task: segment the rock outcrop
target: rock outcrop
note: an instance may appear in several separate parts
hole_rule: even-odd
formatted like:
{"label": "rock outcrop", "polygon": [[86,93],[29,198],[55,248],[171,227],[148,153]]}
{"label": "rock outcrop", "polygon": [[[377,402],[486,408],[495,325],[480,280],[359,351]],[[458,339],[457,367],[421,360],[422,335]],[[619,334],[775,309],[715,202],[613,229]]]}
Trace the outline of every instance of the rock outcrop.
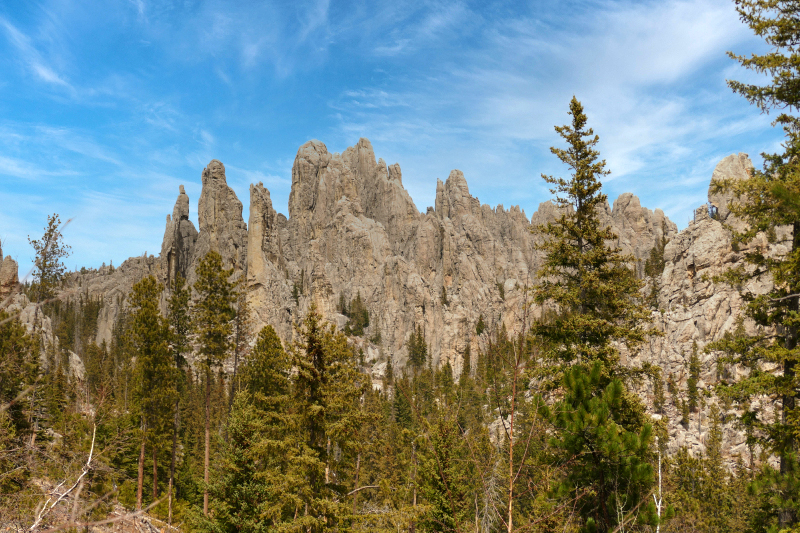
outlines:
{"label": "rock outcrop", "polygon": [[248,227],[247,256],[247,263],[246,267],[250,309],[257,324],[271,324],[283,339],[292,338],[291,321],[296,304],[292,298],[292,284],[288,278],[287,264],[282,243],[288,241],[287,218],[276,212],[273,208],[269,192],[261,183],[250,186],[250,207]]}
{"label": "rock outcrop", "polygon": [[[542,238],[531,231],[559,215],[553,203],[544,202],[530,220],[518,206],[490,208],[471,195],[464,173],[455,169],[445,182],[437,182],[435,206],[421,213],[403,186],[401,167],[376,158],[369,140],[363,139],[342,153],[329,153],[324,143],[314,140],[301,145],[292,168],[292,188],[289,200],[289,219],[275,210],[268,190],[261,184],[251,185],[249,224],[243,223],[241,202],[227,183],[224,164],[213,159],[201,173],[203,188],[198,204],[199,232],[189,220],[189,199],[182,187],[167,221],[159,259],[146,256],[130,259],[117,268],[76,274],[71,290],[104,301],[98,322],[98,341],[109,340],[126,295],[136,281],[152,273],[167,286],[179,272],[193,284],[197,263],[211,249],[218,251],[237,278],[245,274],[254,332],[270,323],[285,341],[292,340],[294,323],[307,312],[313,301],[328,320],[343,326],[347,319],[337,309],[340,296],[348,302],[360,294],[370,313],[367,351],[377,369],[390,357],[398,369],[406,360],[406,342],[413,327],[422,326],[435,364],[450,363],[459,374],[467,345],[477,349],[483,341],[476,336],[475,325],[481,316],[489,327],[503,325],[515,332],[528,320],[525,287],[533,284],[541,259],[534,243]],[[637,197],[626,193],[611,206],[604,205],[601,216],[617,233],[620,248],[641,264],[664,231],[672,238],[678,228],[660,212],[642,208]]]}
{"label": "rock outcrop", "polygon": [[2,249],[0,246],[0,305],[16,291],[19,282],[18,277],[18,263],[10,256],[3,257]]}
{"label": "rock outcrop", "polygon": [[[347,302],[360,293],[372,315],[367,337],[381,338],[378,365],[389,356],[401,367],[406,358],[406,340],[414,327],[422,326],[435,363],[448,362],[460,373],[463,353],[468,344],[478,342],[474,328],[481,314],[488,325],[504,323],[511,331],[519,328],[525,318],[525,287],[533,284],[540,261],[531,229],[557,216],[555,206],[545,202],[530,222],[518,207],[492,209],[471,195],[463,172],[454,170],[445,182],[437,182],[435,206],[421,214],[402,185],[402,172],[398,164],[388,166],[375,156],[369,140],[363,139],[341,154],[331,154],[321,141],[309,141],[299,149],[293,168],[288,220],[276,213],[262,184],[251,187],[251,213],[248,246],[248,278],[251,309],[255,310],[259,324],[271,323],[283,336],[291,332],[291,322],[304,313],[312,299],[331,321],[342,321],[335,308],[341,294]],[[635,195],[623,195],[612,208],[606,205],[602,215],[618,234],[621,248],[642,262],[664,231],[673,236],[677,228],[658,209],[655,213],[641,207]],[[300,289],[297,302],[290,298],[294,285]]]}
{"label": "rock outcrop", "polygon": [[202,190],[198,205],[198,213],[199,231],[194,246],[191,263],[188,267],[187,280],[194,284],[196,264],[211,250],[217,251],[222,257],[225,268],[233,268],[234,272],[241,272],[245,269],[247,248],[247,229],[242,216],[242,204],[234,192],[227,184],[224,165],[219,160],[212,160],[202,173]]}
{"label": "rock outcrop", "polygon": [[[713,172],[711,182],[724,179],[735,180],[746,179],[750,175],[754,168],[747,154],[741,153],[729,155],[718,163]],[[727,222],[729,225],[735,222],[733,219],[729,220],[730,213],[729,204],[736,199],[732,192],[722,193],[717,193],[713,192],[713,185],[710,185],[708,195],[709,205],[714,213],[716,211],[716,218],[722,222]]]}
{"label": "rock outcrop", "polygon": [[[450,363],[457,375],[463,371],[463,353],[469,345],[474,353],[486,343],[486,333],[477,336],[475,326],[481,316],[485,324],[518,332],[537,310],[528,307],[526,287],[535,284],[542,257],[535,244],[543,238],[535,229],[561,214],[552,202],[543,202],[529,220],[520,207],[490,207],[471,195],[464,173],[454,169],[445,182],[437,181],[435,205],[421,213],[403,186],[401,167],[376,158],[369,140],[363,139],[342,153],[330,153],[322,142],[310,141],[300,147],[293,165],[288,218],[275,210],[268,190],[260,183],[250,186],[249,224],[242,219],[242,204],[227,183],[223,163],[213,159],[201,174],[203,187],[198,210],[199,232],[189,220],[189,199],[182,188],[167,220],[160,258],[145,255],[125,261],[121,266],[71,274],[71,282],[63,297],[101,298],[103,303],[98,322],[97,342],[109,342],[130,288],[143,277],[152,274],[166,285],[180,272],[192,284],[197,263],[210,250],[217,250],[236,277],[245,276],[254,332],[270,323],[286,343],[292,339],[296,322],[314,302],[327,319],[342,328],[347,319],[337,309],[340,298],[350,301],[360,294],[370,313],[370,324],[363,339],[352,339],[364,352],[378,384],[390,357],[397,370],[405,364],[407,337],[417,325],[423,329],[434,364]],[[713,276],[742,263],[746,249],[733,250],[729,227],[742,224],[731,216],[728,206],[732,198],[709,191],[709,204],[697,208],[695,219],[681,233],[662,211],[643,208],[636,196],[626,193],[600,209],[600,217],[618,236],[613,244],[632,257],[640,272],[653,247],[666,233],[665,268],[658,281],[658,308],[652,317],[664,336],[652,338],[638,353],[622,355],[631,364],[647,362],[658,366],[679,391],[686,389],[688,358],[696,345],[702,364],[700,388],[706,392],[699,412],[691,414],[687,427],[680,424],[676,397],[666,405],[672,449],[685,445],[698,452],[704,449],[709,423],[708,418],[718,371],[714,354],[705,354],[702,348],[734,328],[743,303],[736,289],[712,281]],[[753,170],[745,153],[724,158],[714,170],[713,179],[743,179]],[[725,428],[724,445],[731,453],[745,454],[744,435],[728,424]],[[16,263],[8,256],[0,263],[0,291],[16,282]],[[11,304],[30,325],[35,308],[23,295],[16,295]],[[781,244],[770,244],[765,238],[751,246],[772,247],[772,254],[786,253]],[[638,391],[652,407],[653,388],[648,382]],[[750,287],[756,293],[769,291],[768,282]]]}
{"label": "rock outcrop", "polygon": [[178,197],[174,206],[172,216],[167,214],[166,227],[160,255],[166,276],[166,282],[169,286],[179,273],[186,280],[191,265],[198,233],[194,225],[189,219],[189,197],[185,194],[184,186],[180,185]]}
{"label": "rock outcrop", "polygon": [[[770,244],[765,236],[734,250],[728,224],[741,225],[730,213],[728,207],[731,197],[713,194],[710,188],[709,203],[696,208],[695,216],[686,229],[673,236],[665,249],[665,268],[659,279],[658,305],[659,311],[654,313],[655,325],[664,335],[652,338],[631,361],[637,363],[649,362],[661,367],[665,382],[673,382],[676,394],[667,394],[666,415],[669,421],[670,448],[673,452],[684,445],[695,454],[704,451],[711,423],[710,416],[711,406],[718,402],[714,394],[714,386],[724,374],[738,370],[717,366],[717,353],[705,353],[704,347],[736,329],[743,303],[738,290],[724,283],[714,283],[713,278],[729,269],[745,265],[743,257],[751,247],[769,248],[771,254],[784,255],[788,250],[783,239],[789,228],[779,229],[776,244]],[[697,412],[690,414],[688,424],[682,425],[679,401],[686,396],[689,361],[693,350],[697,351],[701,364],[700,382],[700,406]],[[753,166],[746,154],[727,156],[714,170],[713,179],[744,179]],[[723,427],[723,448],[730,462],[737,454],[746,460],[751,459],[744,432],[729,423]],[[772,289],[771,281],[750,281],[744,289],[755,294],[763,294]],[[652,410],[654,389],[648,383],[640,392]],[[753,323],[746,319],[743,326],[751,333],[755,332]]]}

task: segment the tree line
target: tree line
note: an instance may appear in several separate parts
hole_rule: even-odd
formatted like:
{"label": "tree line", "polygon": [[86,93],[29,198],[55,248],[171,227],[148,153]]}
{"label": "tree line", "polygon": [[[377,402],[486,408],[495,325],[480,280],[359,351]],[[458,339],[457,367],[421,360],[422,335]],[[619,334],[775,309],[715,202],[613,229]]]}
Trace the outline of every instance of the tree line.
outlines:
{"label": "tree line", "polygon": [[[744,67],[773,76],[765,87],[730,81],[731,87],[763,110],[781,109],[776,121],[787,132],[783,153],[766,155],[764,169],[739,182],[718,181],[714,188],[735,193],[730,211],[748,226],[731,234],[748,268],[735,268],[712,281],[740,286],[747,306],[737,329],[704,349],[717,354],[718,375],[704,452],[667,454],[669,435],[664,405],[669,395],[687,424],[698,403],[699,349],[693,349],[686,390],[664,379],[658,366],[622,364],[619,348],[632,351],[658,332],[650,325],[666,240],[659,243],[645,267],[649,285],[637,277],[632,260],[607,244],[617,237],[598,220],[597,207],[606,201],[600,180],[609,173],[581,104],[574,96],[569,105],[570,123],[555,128],[565,145],[550,151],[569,168],[568,178],[544,176],[560,209],[558,218],[538,228],[544,262],[528,295],[541,312],[515,332],[482,317],[474,327],[482,342],[466,345],[459,374],[448,361],[432,361],[423,329],[416,325],[407,342],[408,362],[400,369],[390,357],[383,380],[376,384],[345,333],[328,324],[313,305],[298,322],[294,341],[284,343],[270,326],[251,333],[244,289],[213,250],[199,263],[193,288],[179,278],[167,289],[151,276],[140,280],[126,297],[110,343],[95,344],[99,302],[81,296],[64,302],[55,298],[63,270],[58,217],[50,217],[43,240],[30,241],[38,256],[34,282],[26,292],[53,324],[58,346],[45,342],[40,328],[26,329],[15,316],[0,312],[0,521],[19,530],[82,524],[106,517],[116,506],[145,511],[181,529],[218,532],[269,531],[543,531],[606,532],[629,531],[797,531],[799,507],[797,370],[800,287],[800,186],[798,118],[789,113],[798,105],[796,42],[800,36],[797,2],[737,0],[741,19],[775,49],[764,56],[734,56]],[[746,432],[750,456],[724,461],[722,425],[731,420]],[[359,294],[349,305],[339,297],[351,336],[369,326],[369,313]],[[634,388],[650,381],[659,417],[651,417]],[[760,295],[747,292],[749,279],[769,278],[771,291]],[[780,255],[754,244],[764,239],[784,247]],[[71,352],[83,360],[85,375],[75,377]]]}
{"label": "tree line", "polygon": [[[597,206],[606,200],[599,178],[607,173],[581,104],[574,97],[570,104],[571,124],[557,128],[568,148],[552,150],[572,171],[569,178],[548,177],[562,216],[540,228],[544,261],[530,299],[547,312],[513,333],[500,322],[475,325],[482,341],[474,359],[468,342],[458,376],[449,362],[433,362],[422,326],[415,327],[407,342],[408,362],[402,372],[390,360],[379,388],[345,333],[326,323],[313,305],[296,327],[296,340],[285,345],[270,326],[251,333],[244,289],[213,250],[199,262],[193,288],[178,276],[168,291],[152,275],[139,280],[126,298],[110,344],[94,344],[100,303],[83,297],[44,304],[60,343],[48,346],[16,320],[5,320],[3,340],[17,356],[13,367],[4,365],[3,439],[12,452],[5,455],[2,511],[7,521],[30,522],[43,495],[36,479],[65,479],[81,464],[89,448],[97,450],[92,468],[84,476],[78,522],[100,519],[116,505],[146,512],[182,529],[206,531],[551,531],[694,530],[743,531],[756,521],[758,497],[738,494],[746,485],[764,481],[745,466],[728,473],[721,454],[721,413],[714,415],[711,443],[701,458],[684,451],[671,458],[664,453],[668,438],[664,419],[654,426],[633,386],[661,376],[654,367],[633,368],[620,362],[619,346],[633,350],[654,333],[643,285],[626,256],[605,244],[616,237],[598,221]],[[359,294],[345,309],[364,326],[368,313]],[[70,378],[69,351],[84,360],[85,377]],[[665,474],[654,500],[655,472]],[[15,400],[33,384],[36,395]]]}

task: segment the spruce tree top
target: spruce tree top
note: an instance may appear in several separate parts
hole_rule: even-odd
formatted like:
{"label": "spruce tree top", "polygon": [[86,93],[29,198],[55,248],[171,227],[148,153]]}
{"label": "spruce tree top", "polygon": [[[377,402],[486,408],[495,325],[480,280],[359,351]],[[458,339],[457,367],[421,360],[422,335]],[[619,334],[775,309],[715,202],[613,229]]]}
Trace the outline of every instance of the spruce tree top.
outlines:
{"label": "spruce tree top", "polygon": [[537,274],[541,283],[533,290],[535,302],[555,309],[555,317],[551,320],[540,321],[533,326],[532,333],[543,343],[546,356],[566,364],[583,363],[598,360],[613,374],[621,372],[615,340],[633,348],[652,332],[646,325],[651,318],[640,297],[641,284],[631,267],[634,259],[607,245],[618,238],[611,229],[601,224],[598,210],[608,202],[599,178],[609,174],[596,148],[599,139],[592,129],[586,127],[587,118],[580,102],[574,96],[570,103],[571,124],[554,128],[567,143],[567,148],[551,148],[551,152],[570,168],[572,175],[568,179],[544,175],[543,179],[554,186],[551,190],[561,216],[553,222],[534,228],[546,239],[536,248],[546,253],[544,262]]}
{"label": "spruce tree top", "polygon": [[[66,268],[62,260],[70,255],[70,246],[64,244],[61,232],[62,227],[59,215],[54,213],[52,216],[48,216],[48,221],[42,239],[35,240],[28,236],[28,240],[35,252],[34,262],[36,267],[33,274],[34,279],[37,286],[37,303],[53,297],[66,272]],[[64,225],[70,222],[69,219]]]}

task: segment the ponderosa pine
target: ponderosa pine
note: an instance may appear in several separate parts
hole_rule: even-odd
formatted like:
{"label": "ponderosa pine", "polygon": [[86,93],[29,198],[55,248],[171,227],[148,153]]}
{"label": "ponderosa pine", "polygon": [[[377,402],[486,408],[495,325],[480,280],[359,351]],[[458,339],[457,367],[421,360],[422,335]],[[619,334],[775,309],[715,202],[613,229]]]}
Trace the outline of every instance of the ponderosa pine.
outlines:
{"label": "ponderosa pine", "polygon": [[[165,430],[171,417],[171,409],[175,393],[174,388],[174,375],[168,344],[169,338],[168,324],[159,311],[159,297],[163,288],[151,275],[134,284],[130,298],[130,304],[133,311],[130,334],[136,357],[135,378],[133,396],[141,418],[141,436],[137,490],[137,510],[142,508],[143,471],[145,446],[148,442],[154,451],[154,471],[156,453],[159,447],[159,438]],[[154,491],[157,484],[154,475],[153,485]]]}
{"label": "ponderosa pine", "polygon": [[208,494],[210,453],[211,394],[212,368],[218,367],[229,354],[233,348],[232,336],[235,313],[234,303],[236,298],[235,284],[229,280],[234,270],[223,269],[222,258],[218,252],[211,250],[200,262],[197,268],[197,279],[194,288],[198,295],[194,310],[194,320],[200,346],[205,374],[205,432],[204,455],[204,500],[203,509],[204,515],[208,516]]}
{"label": "ponderosa pine", "polygon": [[651,331],[647,326],[650,320],[649,311],[642,304],[639,293],[642,284],[631,267],[632,259],[606,244],[618,238],[608,226],[602,226],[598,212],[607,202],[607,196],[601,192],[601,178],[609,174],[604,160],[600,160],[596,148],[599,138],[587,124],[587,118],[580,102],[574,96],[570,103],[571,124],[554,128],[567,143],[567,148],[551,148],[551,152],[570,168],[571,176],[567,179],[544,175],[543,179],[554,187],[550,190],[555,196],[555,203],[561,214],[556,220],[534,229],[546,238],[538,247],[546,256],[537,276],[541,281],[533,290],[535,303],[557,307],[551,320],[535,322],[531,332],[541,343],[546,356],[566,366],[600,361],[612,375],[621,371],[616,343],[620,342],[631,348],[640,344]]}
{"label": "ponderosa pine", "polygon": [[190,305],[190,292],[182,275],[178,273],[173,283],[171,295],[168,300],[168,322],[170,334],[170,344],[174,367],[176,391],[174,402],[171,457],[168,490],[168,524],[172,524],[173,504],[173,493],[175,482],[175,474],[180,418],[180,398],[186,393],[186,362],[185,355],[191,351],[190,338],[193,328]]}

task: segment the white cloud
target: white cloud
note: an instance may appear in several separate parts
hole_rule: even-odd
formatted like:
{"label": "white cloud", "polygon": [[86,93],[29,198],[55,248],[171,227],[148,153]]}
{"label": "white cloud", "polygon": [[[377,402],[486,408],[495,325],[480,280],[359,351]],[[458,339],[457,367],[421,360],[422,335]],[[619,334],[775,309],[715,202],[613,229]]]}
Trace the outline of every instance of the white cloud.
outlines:
{"label": "white cloud", "polygon": [[39,126],[36,133],[40,137],[40,141],[52,144],[75,153],[83,155],[90,158],[108,162],[118,166],[122,164],[116,156],[112,155],[108,149],[82,134],[74,129],[66,128],[58,128],[46,126]]}
{"label": "white cloud", "polygon": [[[600,149],[612,172],[608,192],[620,188],[644,195],[674,178],[675,187],[691,187],[699,205],[705,200],[704,183],[696,169],[690,183],[680,181],[691,162],[717,146],[749,135],[748,144],[767,129],[769,121],[732,95],[723,83],[732,63],[725,51],[738,47],[755,50],[760,44],[739,21],[733,5],[723,0],[681,0],[668,2],[601,2],[589,9],[552,20],[538,15],[493,20],[482,27],[480,46],[467,46],[456,56],[420,49],[417,60],[430,66],[409,79],[393,78],[401,83],[347,89],[331,106],[340,113],[340,133],[353,137],[363,135],[411,155],[412,173],[403,173],[409,188],[429,189],[413,183],[420,179],[429,184],[447,175],[441,160],[465,170],[472,190],[504,202],[503,197],[527,198],[529,213],[547,193],[538,183],[539,172],[564,172],[546,148],[561,141],[552,126],[568,122],[567,105],[573,93],[585,104],[590,124],[601,137]],[[679,219],[693,206],[683,200],[668,208]],[[426,22],[401,30],[407,35],[430,33]],[[411,102],[410,108],[391,108],[381,102]]]}
{"label": "white cloud", "polygon": [[328,25],[328,13],[330,0],[316,0],[308,9],[301,13],[301,27],[297,37],[300,42],[304,41],[313,33],[319,31]]}
{"label": "white cloud", "polygon": [[39,79],[47,83],[60,86],[74,91],[73,87],[66,81],[51,67],[47,64],[40,53],[33,45],[30,38],[5,19],[0,16],[0,24],[5,30],[6,35],[9,41],[17,50],[22,60],[35,75]]}
{"label": "white cloud", "polygon": [[204,129],[201,129],[199,133],[202,141],[205,145],[209,146],[214,144],[215,143],[215,139],[213,135],[209,132]]}
{"label": "white cloud", "polygon": [[10,157],[0,155],[0,175],[8,176],[33,181],[39,181],[46,177],[63,176],[73,176],[78,174],[74,171],[66,170],[57,171],[45,169],[38,165],[21,159]]}

